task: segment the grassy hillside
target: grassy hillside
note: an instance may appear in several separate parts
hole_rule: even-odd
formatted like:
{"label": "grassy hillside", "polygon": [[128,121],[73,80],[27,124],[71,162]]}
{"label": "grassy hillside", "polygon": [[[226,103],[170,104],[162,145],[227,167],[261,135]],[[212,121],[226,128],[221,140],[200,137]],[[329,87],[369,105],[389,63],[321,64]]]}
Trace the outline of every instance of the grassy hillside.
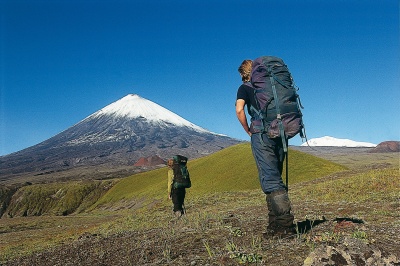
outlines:
{"label": "grassy hillside", "polygon": [[[395,204],[395,206],[400,206],[400,202],[391,202],[391,200],[400,197],[400,173],[399,169],[391,168],[386,169],[378,169],[360,173],[353,174],[346,178],[340,178],[324,179],[324,182],[315,183],[315,185],[297,189],[296,194],[299,198],[310,198],[322,202],[333,202],[360,203],[372,201],[374,202],[383,201],[381,204]],[[379,210],[374,211],[379,212]]]}
{"label": "grassy hillside", "polygon": [[[212,193],[196,198],[191,195],[188,199],[188,214],[184,219],[175,220],[167,206],[170,202],[165,200],[146,207],[126,212],[114,212],[114,217],[106,213],[93,215],[78,215],[59,217],[30,217],[23,219],[6,219],[0,227],[0,262],[7,261],[4,265],[67,265],[109,265],[291,265],[302,265],[307,259],[312,260],[318,250],[333,250],[331,265],[368,265],[363,260],[375,261],[377,265],[394,265],[400,255],[397,244],[400,240],[398,232],[400,212],[399,205],[400,177],[398,169],[377,169],[359,173],[349,172],[343,175],[333,175],[307,182],[294,184],[290,193],[293,210],[297,222],[311,221],[311,230],[295,237],[287,239],[262,239],[261,234],[268,221],[265,201],[259,189],[239,191]],[[356,250],[352,263],[345,264],[336,251]],[[349,218],[348,222],[335,222],[338,217]],[[319,225],[318,219],[323,216],[328,219]],[[350,223],[353,218],[363,223]],[[34,252],[26,257],[17,257]]]}
{"label": "grassy hillside", "polygon": [[[260,189],[256,169],[249,144],[241,144],[200,159],[189,161],[193,187],[188,190],[186,217],[178,221],[172,216],[171,201],[167,199],[166,182],[166,168],[131,176],[120,180],[102,196],[91,208],[92,212],[81,212],[96,200],[84,188],[92,185],[77,182],[28,186],[12,199],[16,202],[26,202],[21,205],[38,211],[38,206],[23,198],[49,202],[47,214],[63,214],[67,206],[73,206],[79,211],[66,216],[47,215],[43,216],[4,218],[0,220],[0,265],[67,265],[108,265],[235,265],[242,263],[258,262],[252,265],[302,265],[310,252],[327,245],[337,247],[342,244],[350,248],[356,240],[374,246],[377,252],[369,250],[360,252],[360,257],[366,254],[400,255],[396,245],[400,240],[398,232],[400,212],[399,205],[400,177],[398,168],[376,169],[353,171],[345,171],[345,167],[299,152],[290,150],[290,194],[294,214],[297,222],[314,221],[325,215],[327,219],[323,224],[312,223],[312,230],[292,239],[262,239],[261,234],[265,227],[268,219],[264,195]],[[366,222],[360,224],[336,223],[336,217],[358,218]],[[52,201],[57,195],[59,202]],[[348,161],[354,160],[349,154]],[[77,201],[82,203],[76,207]]]}
{"label": "grassy hillside", "polygon": [[6,211],[7,217],[24,216],[57,215],[68,215],[75,212],[79,212],[84,210],[91,206],[95,202],[116,182],[112,180],[106,181],[74,181],[62,183],[39,184],[23,186],[16,191],[9,202]]}
{"label": "grassy hillside", "polygon": [[[141,207],[144,203],[167,198],[167,167],[155,170],[135,175],[119,180],[99,181],[74,181],[58,183],[27,185],[19,189],[9,201],[9,194],[3,188],[0,192],[0,199],[7,204],[2,207],[2,212],[6,210],[6,215],[10,217],[23,216],[56,215],[67,215],[95,209],[99,206],[115,209],[124,208]],[[258,174],[249,143],[245,143],[230,147],[206,157],[191,161],[189,160],[188,167],[191,174],[192,186],[189,191],[193,197],[201,197],[211,193],[241,191],[256,189],[260,189]],[[289,155],[289,185],[313,179],[347,169],[342,166],[298,151],[290,150]]]}
{"label": "grassy hillside", "polygon": [[[244,143],[227,148],[220,151],[209,156],[188,162],[188,166],[192,182],[192,188],[189,189],[192,196],[200,197],[210,193],[248,190],[260,188],[257,170],[252,154],[250,144]],[[107,203],[141,198],[156,199],[165,198],[167,195],[167,167],[144,173],[137,174],[121,180],[111,189],[97,202],[96,206]],[[293,150],[289,150],[289,186],[296,183],[310,180],[336,172],[346,170],[345,167],[311,155]]]}

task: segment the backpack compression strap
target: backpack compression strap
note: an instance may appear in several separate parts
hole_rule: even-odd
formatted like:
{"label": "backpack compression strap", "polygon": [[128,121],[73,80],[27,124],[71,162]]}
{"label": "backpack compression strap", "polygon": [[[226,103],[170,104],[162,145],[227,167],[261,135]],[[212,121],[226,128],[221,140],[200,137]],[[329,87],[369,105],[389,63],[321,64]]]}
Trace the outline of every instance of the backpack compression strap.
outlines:
{"label": "backpack compression strap", "polygon": [[272,89],[274,96],[275,105],[277,114],[277,117],[276,117],[278,121],[280,134],[282,141],[284,152],[287,153],[287,150],[286,137],[282,121],[282,116],[281,118],[279,103],[275,85],[275,76],[272,72],[271,66],[270,68],[269,66],[268,71],[270,74],[270,80],[272,85]]}
{"label": "backpack compression strap", "polygon": [[279,104],[275,84],[275,80],[279,81],[273,73],[271,67],[270,68],[269,66],[268,71],[270,74],[270,80],[272,85],[272,89],[274,96],[275,103],[277,115],[278,125],[279,123],[279,129],[283,147],[284,153],[286,157],[286,191],[288,191],[288,155],[287,140],[282,121],[281,117]]}

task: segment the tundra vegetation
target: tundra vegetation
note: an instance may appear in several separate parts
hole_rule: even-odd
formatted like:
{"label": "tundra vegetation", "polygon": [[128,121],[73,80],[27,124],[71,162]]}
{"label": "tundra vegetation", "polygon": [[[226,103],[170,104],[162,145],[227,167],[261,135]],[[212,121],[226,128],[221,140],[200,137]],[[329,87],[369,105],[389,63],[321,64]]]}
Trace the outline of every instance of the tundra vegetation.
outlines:
{"label": "tundra vegetation", "polygon": [[[260,265],[322,265],[322,261],[339,263],[344,260],[377,260],[375,252],[380,252],[380,260],[399,264],[400,252],[395,244],[400,242],[400,188],[399,153],[380,154],[352,153],[320,157],[292,149],[289,152],[289,192],[292,202],[292,207],[298,227],[298,234],[289,238],[263,238],[262,234],[267,224],[267,210],[264,196],[260,188],[257,172],[249,144],[245,143],[230,147],[205,157],[189,161],[188,166],[192,181],[192,188],[188,189],[185,203],[186,215],[180,219],[173,217],[171,202],[167,197],[166,182],[166,167],[126,177],[106,180],[74,181],[44,184],[27,184],[16,187],[1,187],[2,217],[0,221],[0,265],[219,265],[236,265],[240,263]],[[342,245],[353,246],[361,250],[360,245],[371,249],[349,258],[338,249]],[[328,247],[337,251],[335,256],[320,259],[312,257],[317,251]]]}

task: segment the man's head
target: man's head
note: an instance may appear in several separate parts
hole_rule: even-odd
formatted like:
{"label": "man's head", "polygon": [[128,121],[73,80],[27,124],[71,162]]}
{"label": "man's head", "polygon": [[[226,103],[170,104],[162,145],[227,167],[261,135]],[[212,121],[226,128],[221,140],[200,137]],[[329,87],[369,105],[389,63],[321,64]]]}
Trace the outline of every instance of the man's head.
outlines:
{"label": "man's head", "polygon": [[246,82],[250,81],[251,74],[252,68],[252,60],[244,60],[239,67],[238,70],[242,78],[243,83],[244,82]]}

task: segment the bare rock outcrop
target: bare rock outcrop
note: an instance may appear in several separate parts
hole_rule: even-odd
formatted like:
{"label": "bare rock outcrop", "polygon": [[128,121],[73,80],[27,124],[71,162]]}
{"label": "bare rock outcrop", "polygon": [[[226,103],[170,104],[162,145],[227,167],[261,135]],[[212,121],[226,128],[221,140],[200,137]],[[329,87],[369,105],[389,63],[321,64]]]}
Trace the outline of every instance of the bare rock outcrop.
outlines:
{"label": "bare rock outcrop", "polygon": [[166,163],[166,161],[159,157],[160,156],[158,156],[156,155],[145,158],[146,157],[142,157],[133,165],[138,167],[145,166],[150,166],[165,165]]}
{"label": "bare rock outcrop", "polygon": [[345,238],[343,242],[339,244],[323,245],[318,247],[312,252],[309,255],[305,260],[303,265],[306,266],[343,265],[367,265],[365,266],[374,265],[399,265],[400,261],[394,254],[389,254],[370,244],[360,239],[350,238]]}
{"label": "bare rock outcrop", "polygon": [[372,153],[381,153],[396,152],[400,152],[400,141],[384,141],[386,142],[382,142],[375,147],[375,148],[369,151]]}

